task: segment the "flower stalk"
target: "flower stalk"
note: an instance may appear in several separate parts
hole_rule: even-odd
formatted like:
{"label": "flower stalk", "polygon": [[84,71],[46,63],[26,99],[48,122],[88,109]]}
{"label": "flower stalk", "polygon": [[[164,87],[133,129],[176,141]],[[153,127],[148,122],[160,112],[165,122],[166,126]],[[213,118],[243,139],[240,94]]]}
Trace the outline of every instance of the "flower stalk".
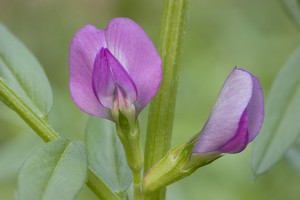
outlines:
{"label": "flower stalk", "polygon": [[133,177],[134,192],[134,196],[135,200],[137,200],[141,199],[141,172],[143,165],[143,154],[141,146],[140,135],[140,131],[137,119],[134,124],[130,123],[130,119],[129,121],[120,111],[119,116],[118,124],[117,122],[116,125],[117,133],[120,139],[124,149],[128,165],[132,171]]}
{"label": "flower stalk", "polygon": [[141,182],[141,171],[135,171],[137,172],[133,172],[133,178],[134,194],[134,199],[137,200],[142,200]]}

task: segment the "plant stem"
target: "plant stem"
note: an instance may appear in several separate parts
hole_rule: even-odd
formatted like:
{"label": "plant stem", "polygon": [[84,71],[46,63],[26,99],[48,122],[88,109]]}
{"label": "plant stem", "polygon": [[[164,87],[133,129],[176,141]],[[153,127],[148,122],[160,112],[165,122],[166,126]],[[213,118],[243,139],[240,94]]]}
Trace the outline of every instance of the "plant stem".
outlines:
{"label": "plant stem", "polygon": [[31,128],[46,142],[48,142],[60,138],[59,134],[54,131],[45,120],[40,117],[32,110],[29,107],[19,96],[15,94],[7,84],[0,78],[0,95],[10,108],[14,110]]}
{"label": "plant stem", "polygon": [[140,172],[135,172],[133,173],[133,177],[134,193],[134,199],[136,200],[140,200],[142,199],[141,190],[141,176]]}
{"label": "plant stem", "polygon": [[88,173],[87,185],[94,193],[98,198],[100,200],[121,200],[121,199],[116,193],[112,192],[108,186],[96,175],[93,169],[89,168]]}
{"label": "plant stem", "polygon": [[[173,123],[176,97],[179,73],[178,62],[179,52],[180,54],[181,41],[184,30],[184,24],[187,4],[187,0],[164,0],[163,16],[162,21],[160,37],[160,46],[159,50],[163,63],[163,80],[158,93],[151,103],[149,112],[147,132],[145,151],[145,167],[144,172],[145,172],[164,156],[169,149],[171,144],[171,140]],[[165,199],[165,189],[164,189],[151,194],[151,199]]]}
{"label": "plant stem", "polygon": [[[32,110],[30,108],[18,95],[14,93],[12,89],[0,78],[0,96],[2,100],[22,118],[45,142],[49,142],[62,137],[56,132],[53,129],[46,120],[40,117]],[[87,174],[88,172],[88,178],[87,183],[88,187],[92,190],[99,199],[104,200],[120,200],[120,197],[112,191],[110,189],[94,172],[93,170],[89,168]]]}

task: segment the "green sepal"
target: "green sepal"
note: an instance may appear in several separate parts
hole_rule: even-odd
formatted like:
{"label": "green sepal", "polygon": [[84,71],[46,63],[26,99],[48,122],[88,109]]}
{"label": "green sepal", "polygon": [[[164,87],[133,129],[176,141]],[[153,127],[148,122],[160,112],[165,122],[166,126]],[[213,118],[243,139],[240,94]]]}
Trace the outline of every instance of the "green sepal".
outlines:
{"label": "green sepal", "polygon": [[126,116],[121,112],[119,112],[118,121],[118,125],[122,131],[123,134],[127,134],[126,135],[125,137],[130,134],[130,123]]}
{"label": "green sepal", "polygon": [[119,112],[118,121],[116,124],[116,127],[117,133],[123,145],[124,150],[126,155],[127,162],[132,171],[139,172],[141,169],[143,165],[143,156],[140,139],[140,130],[138,120],[136,119],[134,123],[130,122],[134,120],[130,120],[121,112]]}
{"label": "green sepal", "polygon": [[195,144],[198,140],[192,140],[192,141],[180,145],[172,149],[156,164],[149,170],[146,173],[143,180],[143,189],[144,193],[150,193],[154,191],[162,188],[183,178],[191,174],[200,167],[204,166],[212,162],[222,156],[221,154],[212,154],[204,155],[192,152]]}

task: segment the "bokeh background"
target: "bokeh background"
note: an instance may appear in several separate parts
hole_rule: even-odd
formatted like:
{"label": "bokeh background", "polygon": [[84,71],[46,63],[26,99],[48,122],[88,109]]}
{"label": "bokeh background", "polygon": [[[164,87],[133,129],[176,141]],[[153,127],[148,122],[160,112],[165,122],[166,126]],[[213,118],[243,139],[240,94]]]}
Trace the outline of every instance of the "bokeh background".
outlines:
{"label": "bokeh background", "polygon": [[[200,130],[205,122],[217,95],[225,79],[234,66],[242,67],[250,71],[260,78],[267,99],[272,81],[281,67],[289,56],[300,44],[300,31],[286,13],[279,1],[273,0],[228,0],[224,1],[210,0],[190,0],[183,45],[179,64],[181,69],[174,128],[173,146],[189,139]],[[109,20],[115,17],[128,17],[134,20],[144,28],[157,46],[158,43],[162,5],[162,0],[12,0],[0,0],[0,21],[29,48],[42,64],[51,83],[54,95],[54,103],[49,119],[54,128],[62,134],[71,139],[84,139],[84,126],[88,116],[80,111],[72,102],[68,89],[68,53],[69,45],[73,35],[78,29],[86,24],[93,24],[103,29]],[[189,177],[170,186],[167,194],[169,200],[179,200],[183,199],[196,200],[204,199],[213,200],[280,200],[284,199],[293,200],[300,199],[300,171],[285,158],[266,174],[256,178],[252,176],[250,164],[251,144],[246,151],[236,155],[227,155],[208,166],[200,169]],[[17,169],[29,153],[44,144],[17,115],[0,102],[0,200],[6,200],[15,199]],[[84,188],[77,199],[96,199],[88,188]],[[141,114],[142,131],[146,125],[147,109]]]}

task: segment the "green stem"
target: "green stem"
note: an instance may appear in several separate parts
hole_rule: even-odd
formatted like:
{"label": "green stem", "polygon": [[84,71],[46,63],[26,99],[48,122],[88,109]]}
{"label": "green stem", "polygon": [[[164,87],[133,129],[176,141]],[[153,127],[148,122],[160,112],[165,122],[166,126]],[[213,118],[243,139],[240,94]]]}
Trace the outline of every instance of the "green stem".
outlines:
{"label": "green stem", "polygon": [[125,153],[128,165],[129,166],[131,170],[133,175],[134,197],[135,200],[140,200],[142,199],[141,192],[141,172],[143,165],[143,154],[141,144],[139,123],[137,119],[133,119],[129,116],[130,117],[127,117],[120,112],[119,111],[118,117],[114,117],[117,119],[116,126],[117,133],[123,146]]}
{"label": "green stem", "polygon": [[141,177],[140,170],[139,172],[135,172],[133,173],[133,177],[134,193],[134,199],[136,200],[140,200],[142,199],[141,190]]}
{"label": "green stem", "polygon": [[[160,53],[163,63],[163,80],[158,93],[151,103],[148,120],[147,134],[145,150],[145,172],[164,156],[169,149],[170,149],[175,106],[178,81],[179,73],[179,69],[177,64],[181,45],[181,41],[184,30],[184,24],[187,4],[187,0],[164,0],[163,16],[162,21],[160,39]],[[165,199],[165,189],[164,189],[151,194],[151,199]]]}
{"label": "green stem", "polygon": [[[61,138],[59,134],[53,130],[46,120],[40,117],[32,110],[30,108],[19,96],[15,94],[11,88],[0,78],[0,96],[3,101],[12,109],[32,128],[45,142],[49,142]],[[111,191],[107,185],[98,177],[95,174],[92,169],[89,168],[88,173],[88,178],[87,183],[88,187],[92,190],[99,199],[104,200],[119,200],[121,199],[118,195]]]}
{"label": "green stem", "polygon": [[27,104],[18,96],[11,89],[0,77],[0,95],[3,99],[9,106],[12,109],[34,130],[45,142],[48,142],[60,138],[59,134],[54,131],[45,120],[38,116],[35,112],[31,110]]}
{"label": "green stem", "polygon": [[87,185],[94,193],[100,200],[121,200],[121,199],[116,193],[112,192],[108,186],[97,176],[93,170],[94,169],[89,168],[88,173]]}

